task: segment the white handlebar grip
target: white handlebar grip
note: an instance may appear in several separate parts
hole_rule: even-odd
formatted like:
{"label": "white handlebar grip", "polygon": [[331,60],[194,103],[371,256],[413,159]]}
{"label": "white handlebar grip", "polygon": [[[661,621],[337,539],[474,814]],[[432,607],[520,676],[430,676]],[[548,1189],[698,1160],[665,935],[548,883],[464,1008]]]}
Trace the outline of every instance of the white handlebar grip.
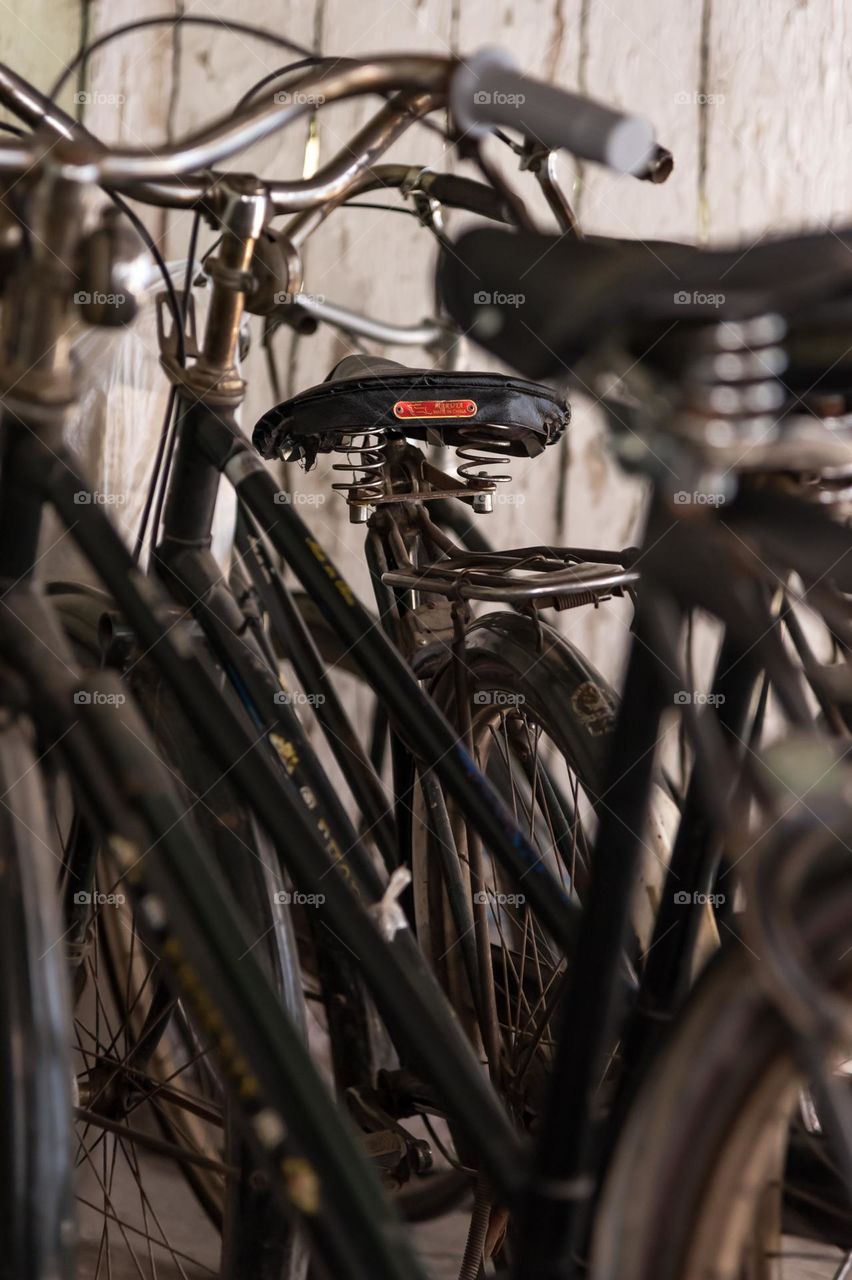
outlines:
{"label": "white handlebar grip", "polygon": [[593,100],[526,77],[519,73],[509,55],[499,49],[484,49],[459,65],[452,78],[450,89],[450,105],[456,122],[463,131],[477,135],[501,125],[533,138],[549,149],[565,149],[578,157],[600,163],[619,173],[640,174],[645,171],[654,153],[656,142],[653,126],[643,118],[614,110]]}

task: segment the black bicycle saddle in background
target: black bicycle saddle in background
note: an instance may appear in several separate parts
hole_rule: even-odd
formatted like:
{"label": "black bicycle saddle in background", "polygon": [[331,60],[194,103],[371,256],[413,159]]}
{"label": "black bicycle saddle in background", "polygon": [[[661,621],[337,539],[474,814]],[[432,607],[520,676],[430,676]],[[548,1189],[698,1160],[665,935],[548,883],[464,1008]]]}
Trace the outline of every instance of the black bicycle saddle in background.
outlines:
{"label": "black bicycle saddle in background", "polygon": [[449,314],[472,339],[530,378],[568,377],[578,361],[612,334],[627,331],[652,341],[655,335],[681,323],[735,321],[774,311],[797,317],[802,308],[852,293],[852,232],[834,232],[770,240],[723,250],[708,250],[675,243],[592,238],[582,240],[495,228],[476,228],[461,236],[450,253],[442,253],[438,270],[438,289]]}

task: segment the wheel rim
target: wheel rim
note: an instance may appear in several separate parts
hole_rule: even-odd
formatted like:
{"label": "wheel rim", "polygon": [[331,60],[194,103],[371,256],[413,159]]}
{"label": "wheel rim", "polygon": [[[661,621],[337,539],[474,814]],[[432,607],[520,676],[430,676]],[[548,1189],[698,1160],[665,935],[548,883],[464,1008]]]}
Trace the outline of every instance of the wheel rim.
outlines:
{"label": "wheel rim", "polygon": [[[566,963],[539,927],[518,886],[512,886],[485,853],[480,897],[484,893],[490,944],[491,966],[500,1038],[500,1062],[492,1076],[521,1124],[535,1128],[553,1045],[550,1022],[564,982]],[[576,894],[575,886],[583,881],[593,813],[576,771],[567,764],[545,730],[529,710],[497,703],[477,704],[476,699],[484,690],[478,686],[474,695],[472,723],[473,750],[477,765],[494,781],[515,818],[559,880],[566,895]],[[418,929],[441,981],[481,1053],[485,1037],[460,952],[459,936],[441,879],[441,872],[424,847],[415,847],[414,866]],[[474,894],[465,842],[468,832],[450,800],[448,811],[460,851],[468,893]]]}
{"label": "wheel rim", "polygon": [[141,1280],[220,1275],[222,1222],[227,1170],[221,1094],[205,1048],[198,1042],[180,1004],[167,994],[159,962],[141,942],[127,895],[103,858],[98,870],[98,891],[82,962],[85,976],[74,1017],[77,1103],[77,1193],[81,1233],[79,1274],[97,1280],[123,1268]]}

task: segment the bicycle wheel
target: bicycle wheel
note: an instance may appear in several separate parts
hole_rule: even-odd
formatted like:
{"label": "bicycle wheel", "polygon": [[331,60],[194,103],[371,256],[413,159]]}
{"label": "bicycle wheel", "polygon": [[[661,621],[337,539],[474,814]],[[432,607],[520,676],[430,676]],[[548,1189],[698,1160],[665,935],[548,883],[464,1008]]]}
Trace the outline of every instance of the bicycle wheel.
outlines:
{"label": "bicycle wheel", "polygon": [[[68,857],[73,866],[94,865],[94,882],[78,896],[90,912],[80,954],[75,1023],[79,1109],[77,1193],[83,1207],[81,1252],[96,1277],[124,1264],[143,1280],[192,1274],[195,1267],[224,1277],[251,1276],[266,1280],[301,1280],[308,1263],[299,1235],[282,1220],[238,1133],[235,1108],[207,1054],[206,1041],[166,983],[158,961],[140,941],[134,913],[111,854],[74,814],[66,824]],[[127,682],[151,729],[159,758],[166,765],[248,928],[254,956],[260,959],[290,1014],[304,1028],[305,1010],[289,893],[274,850],[214,764],[152,666],[144,660],[133,665]],[[97,623],[104,601],[73,595],[53,598],[79,653],[92,660],[100,650]]]}
{"label": "bicycle wheel", "polygon": [[[824,1139],[809,1141],[815,1164],[823,1168],[823,1185],[833,1185],[834,1205],[819,1199],[809,1207],[823,1213],[823,1245],[791,1238],[790,1230],[820,1238],[802,1218],[792,1224],[786,1211],[791,1205],[808,1210],[800,1179],[789,1163],[788,1142],[806,1082],[789,1026],[769,1000],[757,971],[757,960],[739,942],[733,941],[713,960],[698,983],[667,1045],[644,1082],[619,1142],[596,1217],[591,1272],[595,1280],[684,1280],[761,1277],[791,1280],[806,1273],[814,1277],[838,1275],[841,1260],[835,1248],[850,1249],[848,1198]],[[847,871],[813,891],[800,912],[799,928],[827,981],[848,998],[852,990],[852,953],[848,945],[852,914],[852,890]],[[852,1045],[845,1045],[836,1058],[848,1057]]]}
{"label": "bicycle wheel", "polygon": [[46,819],[47,808],[35,757],[23,729],[8,723],[0,731],[0,1045],[0,1088],[4,1102],[0,1127],[0,1277],[6,1280],[70,1280],[72,1273],[73,1222],[70,1003],[68,996],[53,847]]}
{"label": "bicycle wheel", "polygon": [[[616,698],[601,676],[550,627],[507,612],[476,621],[467,632],[461,683],[452,664],[442,661],[432,679],[432,693],[450,721],[468,732],[475,761],[497,786],[548,867],[560,879],[565,893],[582,899],[591,869],[591,848],[602,791],[608,737],[614,722]],[[412,859],[415,916],[419,939],[493,1079],[520,1126],[534,1133],[541,1119],[554,1046],[553,1020],[565,983],[569,959],[557,951],[526,903],[522,884],[510,884],[488,854],[471,840],[462,816],[427,774],[415,791]],[[663,875],[674,804],[656,788],[642,879],[635,899],[633,960],[647,944]],[[470,1243],[471,1259],[497,1251],[505,1222],[498,1209],[474,1212],[479,1236]],[[475,1154],[456,1144],[460,1163],[475,1163]]]}

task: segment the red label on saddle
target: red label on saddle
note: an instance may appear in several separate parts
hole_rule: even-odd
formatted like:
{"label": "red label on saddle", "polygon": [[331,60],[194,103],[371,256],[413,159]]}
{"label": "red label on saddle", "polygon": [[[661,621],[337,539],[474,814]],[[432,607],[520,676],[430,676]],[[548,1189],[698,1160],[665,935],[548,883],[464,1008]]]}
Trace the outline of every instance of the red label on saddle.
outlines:
{"label": "red label on saddle", "polygon": [[402,400],[395,403],[393,407],[394,416],[401,419],[467,418],[476,415],[477,405],[473,400],[459,399],[457,400],[430,400],[414,401]]}

